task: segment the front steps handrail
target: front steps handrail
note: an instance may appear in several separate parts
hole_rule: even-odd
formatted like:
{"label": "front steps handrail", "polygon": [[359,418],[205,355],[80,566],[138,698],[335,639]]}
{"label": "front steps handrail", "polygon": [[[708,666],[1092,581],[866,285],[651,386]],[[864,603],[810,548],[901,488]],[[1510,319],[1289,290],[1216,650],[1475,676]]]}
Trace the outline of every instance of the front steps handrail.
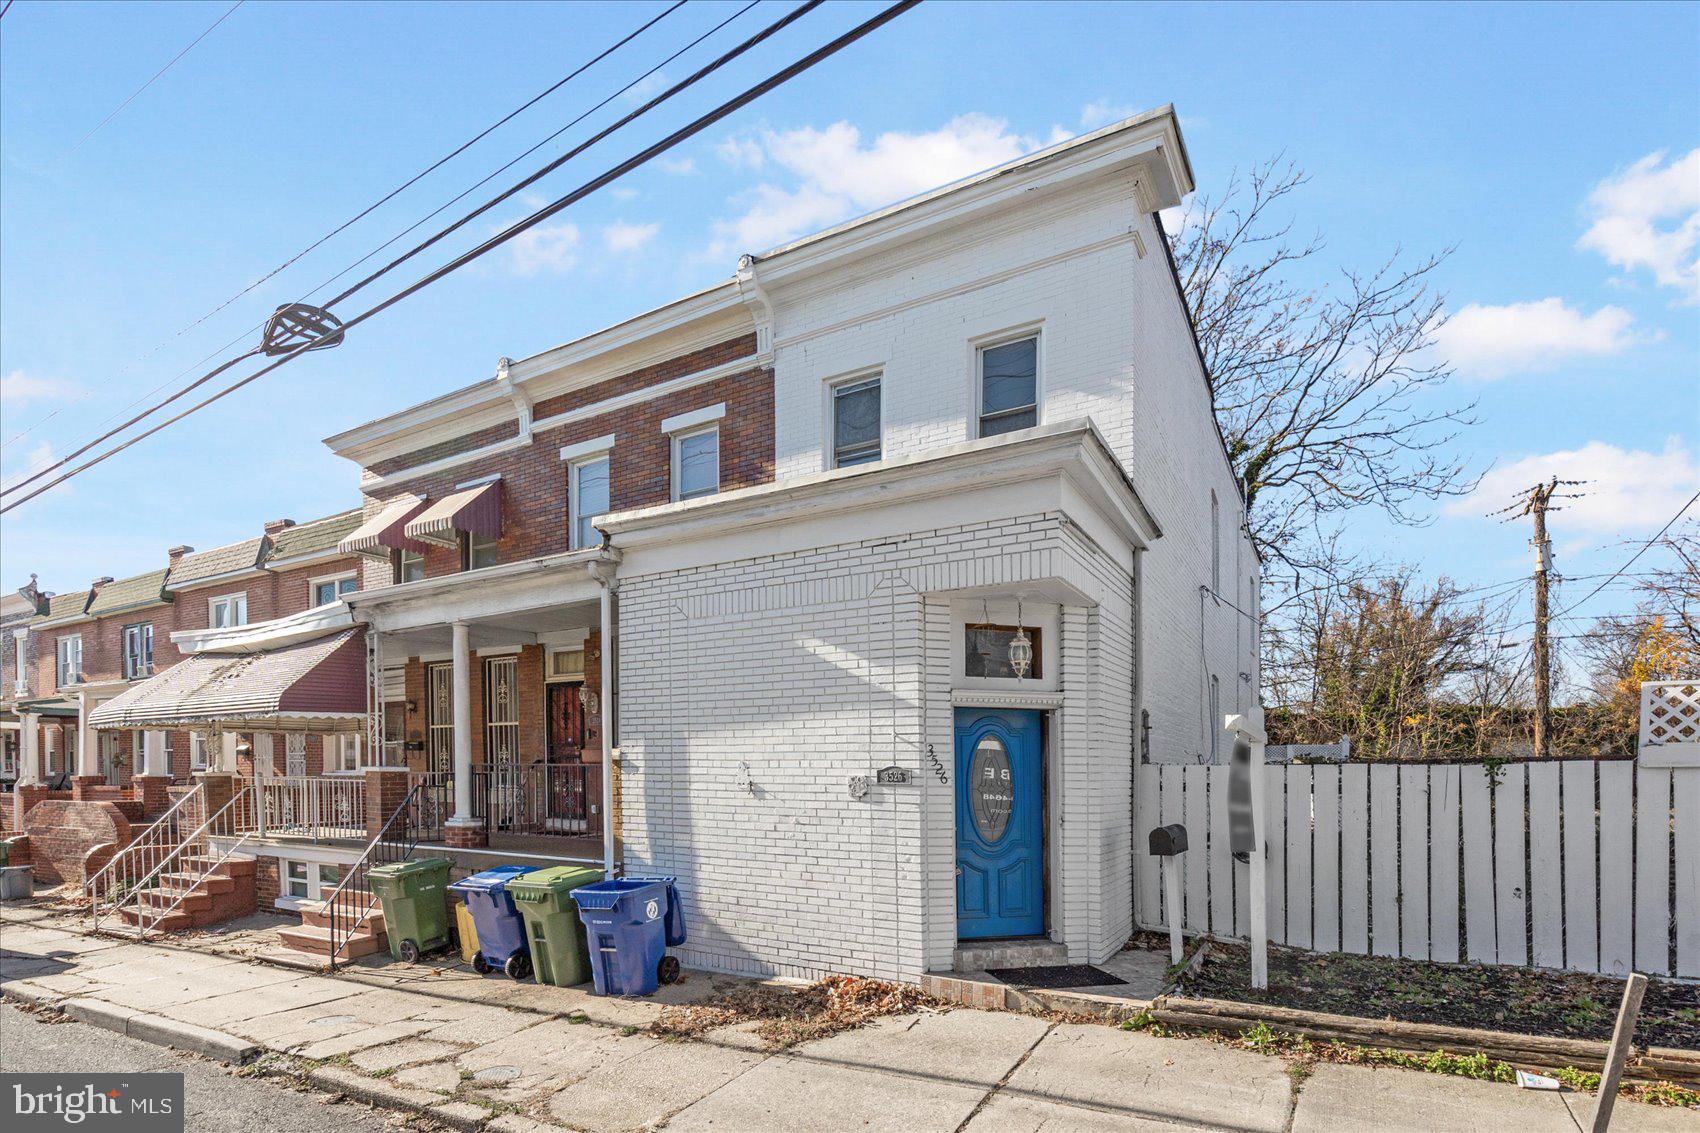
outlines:
{"label": "front steps handrail", "polygon": [[[141,874],[153,875],[147,862],[160,859],[181,843],[180,833],[185,825],[199,825],[204,816],[205,784],[195,784],[191,790],[184,794],[96,873],[85,879],[83,892],[90,902],[91,928],[98,929],[100,922],[123,902],[124,895],[138,888]],[[115,893],[116,897],[103,910],[101,901]]]}
{"label": "front steps handrail", "polygon": [[416,820],[417,802],[420,786],[415,784],[381,829],[371,838],[360,858],[344,872],[336,889],[320,908],[329,921],[329,967],[337,969],[339,956],[373,911],[373,899],[368,882],[372,866],[408,860],[419,843],[419,828]]}
{"label": "front steps handrail", "polygon": [[[137,938],[144,937],[166,918],[171,915],[188,896],[197,891],[211,877],[245,844],[257,833],[252,830],[244,830],[208,865],[203,866],[187,885],[177,887],[177,895],[168,906],[148,915],[153,906],[137,906]],[[180,870],[175,872],[189,872]]]}
{"label": "front steps handrail", "polygon": [[[239,836],[239,842],[245,842],[252,834],[252,830],[234,830],[236,823],[229,820],[240,816],[250,794],[250,788],[244,787],[165,854],[151,870],[118,896],[105,911],[96,916],[94,927],[98,928],[99,922],[106,915],[117,912],[130,905],[141,907],[141,894],[149,890],[153,881],[183,856],[186,850],[205,849],[210,843],[209,832]],[[138,936],[145,935],[145,930],[140,930],[142,914],[138,912]],[[182,900],[180,895],[172,904],[172,909]],[[222,823],[227,829],[212,831]],[[158,923],[157,917],[148,927]]]}

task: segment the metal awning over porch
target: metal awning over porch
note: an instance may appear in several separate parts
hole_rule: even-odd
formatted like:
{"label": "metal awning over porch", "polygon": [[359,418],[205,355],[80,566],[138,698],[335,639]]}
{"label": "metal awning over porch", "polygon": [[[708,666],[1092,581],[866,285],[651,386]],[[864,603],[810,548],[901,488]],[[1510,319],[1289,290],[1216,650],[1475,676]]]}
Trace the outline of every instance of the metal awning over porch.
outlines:
{"label": "metal awning over porch", "polygon": [[219,728],[225,730],[356,732],[366,729],[366,661],[362,629],[350,629],[326,636],[246,653],[198,653],[97,707],[89,716],[90,725],[98,729]]}

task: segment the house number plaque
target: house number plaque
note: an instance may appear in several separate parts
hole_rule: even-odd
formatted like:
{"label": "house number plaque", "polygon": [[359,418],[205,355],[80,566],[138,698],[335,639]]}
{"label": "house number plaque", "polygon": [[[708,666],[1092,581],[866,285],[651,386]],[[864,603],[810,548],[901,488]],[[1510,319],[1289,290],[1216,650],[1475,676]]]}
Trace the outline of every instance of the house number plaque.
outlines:
{"label": "house number plaque", "polygon": [[900,766],[892,765],[878,770],[876,774],[876,782],[881,785],[907,785],[912,782],[913,774],[911,770]]}

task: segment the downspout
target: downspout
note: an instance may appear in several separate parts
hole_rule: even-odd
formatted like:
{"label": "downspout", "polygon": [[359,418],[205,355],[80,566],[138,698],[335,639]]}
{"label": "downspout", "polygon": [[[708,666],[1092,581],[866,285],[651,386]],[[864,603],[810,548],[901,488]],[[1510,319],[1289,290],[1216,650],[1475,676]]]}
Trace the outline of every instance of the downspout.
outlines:
{"label": "downspout", "polygon": [[617,587],[617,560],[604,559],[590,563],[590,571],[600,586],[600,654],[604,764],[601,786],[603,823],[603,861],[605,877],[612,878],[614,871],[615,848],[614,813],[614,770],[618,755],[616,720],[617,690],[614,660],[614,604]]}

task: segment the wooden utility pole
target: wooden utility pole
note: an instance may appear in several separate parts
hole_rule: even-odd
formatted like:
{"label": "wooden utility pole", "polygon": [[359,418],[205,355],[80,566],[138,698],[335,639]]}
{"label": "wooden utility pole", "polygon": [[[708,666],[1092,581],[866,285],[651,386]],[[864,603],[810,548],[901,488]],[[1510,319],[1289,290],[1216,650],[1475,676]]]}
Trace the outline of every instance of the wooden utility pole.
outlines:
{"label": "wooden utility pole", "polygon": [[1549,630],[1549,588],[1553,573],[1551,547],[1546,524],[1548,510],[1562,510],[1552,504],[1553,499],[1576,498],[1580,493],[1557,493],[1557,487],[1582,484],[1586,481],[1564,481],[1554,477],[1547,483],[1535,485],[1525,491],[1508,507],[1494,514],[1507,516],[1506,522],[1525,516],[1532,517],[1534,530],[1530,545],[1534,552],[1534,615],[1532,641],[1534,701],[1535,705],[1533,736],[1534,758],[1541,759],[1549,756],[1550,736],[1551,664]]}

